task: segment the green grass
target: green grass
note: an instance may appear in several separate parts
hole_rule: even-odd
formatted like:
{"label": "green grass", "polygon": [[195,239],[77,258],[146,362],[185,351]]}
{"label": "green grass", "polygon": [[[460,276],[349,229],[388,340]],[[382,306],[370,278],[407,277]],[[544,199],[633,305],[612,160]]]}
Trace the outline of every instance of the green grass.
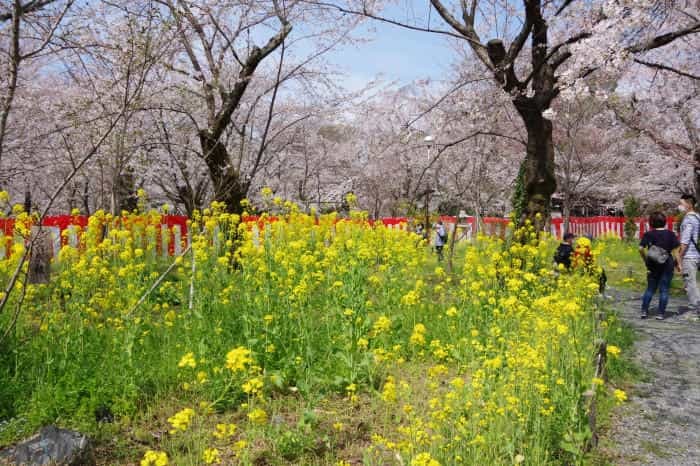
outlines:
{"label": "green grass", "polygon": [[[630,242],[618,240],[605,240],[600,242],[603,248],[603,252],[599,261],[600,265],[605,269],[608,279],[608,285],[614,288],[618,288],[623,290],[643,292],[646,287],[646,268],[640,256],[637,242]],[[671,284],[671,289],[670,291],[673,296],[682,296],[684,292],[682,280],[678,274],[675,274]]]}

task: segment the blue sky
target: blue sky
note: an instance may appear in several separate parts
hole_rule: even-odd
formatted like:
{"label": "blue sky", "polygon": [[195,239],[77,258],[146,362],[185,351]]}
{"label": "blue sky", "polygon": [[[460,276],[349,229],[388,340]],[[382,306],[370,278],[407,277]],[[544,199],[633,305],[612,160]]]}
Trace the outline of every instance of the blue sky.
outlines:
{"label": "blue sky", "polygon": [[414,31],[375,21],[371,21],[359,28],[354,35],[373,38],[371,42],[339,48],[325,58],[339,66],[347,76],[346,88],[358,88],[380,75],[383,81],[397,81],[405,83],[418,79],[430,78],[434,80],[444,79],[455,56],[455,51],[444,37],[436,34]]}

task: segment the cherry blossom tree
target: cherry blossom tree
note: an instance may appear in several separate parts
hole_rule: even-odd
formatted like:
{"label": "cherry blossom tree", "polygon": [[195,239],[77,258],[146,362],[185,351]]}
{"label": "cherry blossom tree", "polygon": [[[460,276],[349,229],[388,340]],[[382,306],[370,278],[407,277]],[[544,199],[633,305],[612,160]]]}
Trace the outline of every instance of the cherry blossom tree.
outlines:
{"label": "cherry blossom tree", "polygon": [[[553,142],[553,122],[547,117],[553,102],[562,91],[576,86],[579,81],[602,67],[621,66],[625,61],[642,56],[649,51],[664,47],[700,31],[700,23],[690,2],[673,4],[673,13],[660,23],[655,20],[658,15],[651,2],[583,2],[572,0],[545,2],[538,0],[524,0],[519,4],[474,0],[453,1],[429,0],[438,17],[409,18],[384,16],[379,3],[361,2],[321,2],[326,7],[415,30],[433,33],[460,40],[470,49],[474,57],[508,95],[527,132],[527,143],[525,161],[526,215],[534,220],[538,214],[548,215],[551,195],[556,191],[555,154]],[[495,37],[486,42],[484,36]]]}
{"label": "cherry blossom tree", "polygon": [[613,109],[618,120],[627,128],[642,139],[647,145],[656,148],[656,152],[665,156],[666,166],[681,165],[685,173],[668,181],[674,192],[693,192],[696,196],[700,195],[700,122],[700,82],[677,76],[655,76],[661,83],[656,84],[651,93],[647,92],[625,96],[620,96],[608,104]]}
{"label": "cherry blossom tree", "polygon": [[[177,32],[177,45],[165,66],[173,73],[181,76],[180,89],[197,96],[204,115],[192,120],[201,148],[201,156],[209,173],[214,199],[225,202],[232,211],[240,210],[240,202],[247,194],[261,168],[270,157],[268,149],[274,136],[273,127],[276,106],[285,90],[289,92],[291,83],[295,82],[297,91],[303,92],[312,89],[309,66],[338,44],[349,40],[348,32],[358,20],[344,21],[340,18],[320,17],[294,1],[282,3],[277,0],[239,3],[201,2],[193,3],[182,0],[164,0],[160,3],[167,8],[168,18]],[[308,43],[315,43],[311,53],[300,53],[302,46],[308,48]],[[298,35],[291,32],[296,21],[301,27]],[[262,127],[253,125],[259,115],[263,115]],[[334,23],[322,25],[331,18]],[[313,31],[306,33],[302,27]]]}
{"label": "cherry blossom tree", "polygon": [[564,229],[568,230],[572,208],[579,202],[590,197],[605,198],[604,188],[611,185],[624,184],[624,176],[629,174],[630,167],[625,159],[627,140],[623,136],[624,132],[616,123],[614,114],[606,107],[605,103],[593,96],[560,100],[554,107],[558,124],[555,128],[554,139],[556,171],[561,198],[564,221]]}
{"label": "cherry blossom tree", "polygon": [[[52,52],[56,37],[61,34],[60,27],[73,3],[73,0],[36,0],[25,2],[14,0],[0,7],[0,42],[5,53],[0,60],[0,64],[4,71],[0,84],[2,88],[2,96],[0,100],[0,169],[2,165],[11,113],[17,96],[26,86],[26,82],[42,63],[46,62],[45,55]],[[0,179],[0,184],[8,181]],[[24,68],[29,68],[24,74]]]}

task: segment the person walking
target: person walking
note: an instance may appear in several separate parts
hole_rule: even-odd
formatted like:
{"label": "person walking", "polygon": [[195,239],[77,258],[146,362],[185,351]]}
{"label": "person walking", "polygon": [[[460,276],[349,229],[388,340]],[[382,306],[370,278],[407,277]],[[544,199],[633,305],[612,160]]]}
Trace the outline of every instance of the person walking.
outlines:
{"label": "person walking", "polygon": [[441,261],[443,260],[443,249],[447,241],[447,236],[445,228],[442,221],[440,220],[436,223],[435,230],[436,234],[435,241],[435,248],[438,256],[438,260]]}
{"label": "person walking", "polygon": [[685,214],[681,226],[680,249],[679,253],[680,261],[679,267],[682,274],[683,280],[689,303],[689,308],[696,313],[700,314],[700,292],[698,288],[696,279],[698,264],[700,264],[700,250],[697,243],[700,233],[700,217],[695,210],[696,199],[693,195],[685,194],[681,196],[678,210]]}
{"label": "person walking", "polygon": [[652,229],[644,233],[639,246],[640,254],[647,268],[647,287],[642,299],[641,312],[640,318],[644,319],[648,318],[649,307],[655,292],[659,289],[659,305],[656,320],[664,320],[666,316],[665,312],[669,299],[669,291],[674,271],[674,266],[677,262],[673,255],[680,245],[677,235],[666,228],[666,216],[660,212],[655,212],[650,215],[649,222]]}

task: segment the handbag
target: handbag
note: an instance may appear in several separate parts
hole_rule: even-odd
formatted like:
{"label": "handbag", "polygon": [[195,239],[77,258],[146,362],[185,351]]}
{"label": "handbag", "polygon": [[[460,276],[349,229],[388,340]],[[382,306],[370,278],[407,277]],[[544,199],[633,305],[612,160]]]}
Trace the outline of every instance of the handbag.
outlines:
{"label": "handbag", "polygon": [[651,245],[647,252],[647,259],[652,263],[658,265],[663,265],[667,262],[671,255],[664,249],[660,247],[655,245]]}

